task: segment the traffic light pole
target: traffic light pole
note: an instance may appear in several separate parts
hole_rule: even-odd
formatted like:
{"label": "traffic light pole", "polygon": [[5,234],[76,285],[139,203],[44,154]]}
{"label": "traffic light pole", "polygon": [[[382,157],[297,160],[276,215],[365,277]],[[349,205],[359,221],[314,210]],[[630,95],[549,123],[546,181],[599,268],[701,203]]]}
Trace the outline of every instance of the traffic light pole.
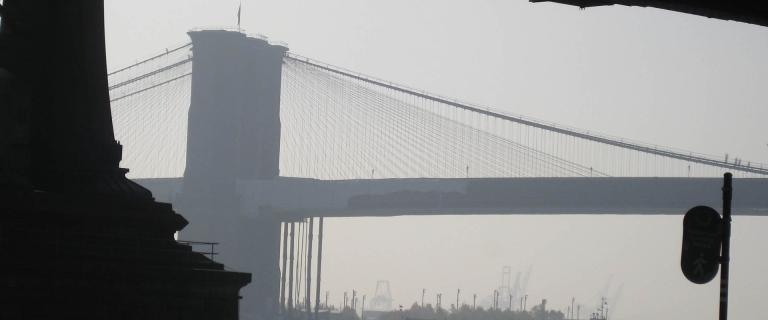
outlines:
{"label": "traffic light pole", "polygon": [[720,294],[719,320],[727,320],[728,298],[729,265],[730,253],[731,219],[732,181],[732,173],[725,173],[724,177],[723,196],[722,243],[721,271]]}

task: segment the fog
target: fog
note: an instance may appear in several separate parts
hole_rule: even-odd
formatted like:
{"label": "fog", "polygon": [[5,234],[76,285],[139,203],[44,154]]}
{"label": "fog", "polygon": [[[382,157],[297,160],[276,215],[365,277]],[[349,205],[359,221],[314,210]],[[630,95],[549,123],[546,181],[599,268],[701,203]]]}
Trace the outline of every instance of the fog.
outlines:
{"label": "fog", "polygon": [[[526,216],[470,216],[374,218],[345,220],[335,219],[327,221],[323,280],[331,294],[331,303],[340,304],[343,292],[355,289],[371,298],[377,280],[386,279],[391,283],[395,303],[408,307],[415,302],[420,302],[422,289],[427,288],[426,302],[434,304],[436,293],[444,293],[444,305],[455,302],[456,289],[461,289],[460,302],[471,304],[474,292],[489,305],[492,293],[501,283],[501,266],[512,266],[513,276],[532,267],[531,277],[528,285],[529,307],[546,297],[551,308],[565,310],[573,297],[590,312],[599,304],[600,295],[605,294],[609,300],[623,287],[614,313],[609,310],[613,319],[699,319],[714,318],[717,308],[719,282],[714,281],[705,285],[692,284],[682,276],[679,265],[681,217],[669,216]],[[765,223],[763,217],[735,217],[733,228],[731,282],[731,316],[735,319],[750,318],[761,313],[761,302],[768,281],[762,274],[768,264],[762,253],[766,248],[764,231]]]}
{"label": "fog", "polygon": [[[388,80],[507,111],[596,132],[720,156],[728,155],[768,163],[768,139],[765,134],[768,69],[768,28],[652,9],[611,6],[584,10],[557,4],[532,4],[525,1],[250,1],[242,3],[242,29],[288,43],[291,51]],[[371,297],[377,280],[390,280],[396,304],[407,306],[420,300],[421,290],[427,289],[427,302],[433,302],[435,293],[444,293],[445,306],[454,301],[457,288],[462,290],[461,300],[469,303],[474,292],[482,302],[500,283],[502,266],[511,266],[514,273],[532,268],[528,307],[546,297],[551,308],[563,310],[573,297],[590,313],[610,278],[609,298],[622,286],[613,319],[714,319],[718,297],[718,282],[696,286],[685,279],[679,269],[682,216],[497,215],[376,218],[326,219],[323,288],[330,292],[330,303],[339,305],[343,292],[355,289]],[[106,1],[107,59],[112,70],[189,40],[185,32],[197,27],[235,26],[238,1],[167,0],[163,1],[111,1]],[[731,315],[735,318],[757,318],[764,313],[761,301],[768,284],[762,270],[768,270],[766,218],[735,216],[733,228],[731,280]]]}

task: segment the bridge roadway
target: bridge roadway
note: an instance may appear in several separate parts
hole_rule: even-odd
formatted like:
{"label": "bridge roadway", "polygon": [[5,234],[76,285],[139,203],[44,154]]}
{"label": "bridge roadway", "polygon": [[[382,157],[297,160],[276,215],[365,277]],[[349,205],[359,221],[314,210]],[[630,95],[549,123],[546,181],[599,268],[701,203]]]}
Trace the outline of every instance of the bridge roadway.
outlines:
{"label": "bridge roadway", "polygon": [[[707,205],[720,209],[722,179],[717,178],[450,178],[369,179],[349,180],[322,180],[280,177],[276,179],[239,181],[237,188],[239,195],[241,212],[248,214],[277,214],[281,221],[293,221],[308,216],[341,217],[374,217],[410,215],[541,214],[609,214],[632,215],[681,214],[695,205]],[[768,178],[743,178],[734,180],[734,215],[768,215]],[[182,178],[140,179],[136,181],[153,191],[158,200],[171,202],[182,186]]]}

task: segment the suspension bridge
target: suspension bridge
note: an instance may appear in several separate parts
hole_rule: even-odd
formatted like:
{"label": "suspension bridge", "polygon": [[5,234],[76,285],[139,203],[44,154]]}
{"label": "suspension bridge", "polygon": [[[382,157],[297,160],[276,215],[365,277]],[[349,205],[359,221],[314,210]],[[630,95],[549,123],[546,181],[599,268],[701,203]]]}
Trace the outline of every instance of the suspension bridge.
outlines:
{"label": "suspension bridge", "polygon": [[[594,195],[594,203],[583,208],[589,213],[613,201],[617,204],[608,211],[628,209],[635,213],[645,205],[656,211],[661,200],[647,198],[656,194],[672,202],[688,191],[715,195],[698,186],[714,184],[724,171],[733,171],[738,178],[766,178],[768,165],[748,160],[703,154],[594,133],[454,100],[336,67],[288,52],[280,55],[269,104],[247,87],[264,85],[261,75],[240,74],[253,57],[226,61],[212,59],[210,66],[196,64],[196,69],[209,69],[205,85],[225,86],[221,90],[200,92],[201,99],[208,99],[198,112],[213,117],[198,119],[193,116],[193,45],[189,43],[109,74],[115,132],[127,152],[122,165],[131,169],[130,176],[154,187],[159,195],[169,196],[173,178],[183,177],[186,165],[198,165],[210,175],[228,175],[243,195],[242,202],[253,207],[268,204],[290,211],[294,209],[326,209],[323,215],[342,215],[344,210],[374,205],[359,195],[384,193],[404,207],[410,195],[394,193],[410,190],[432,194],[415,196],[412,210],[440,200],[439,214],[461,207],[461,201],[466,201],[470,212],[496,202],[502,211],[519,208],[524,211],[537,209],[521,201],[534,195],[544,206],[575,195],[582,203]],[[201,136],[211,141],[188,159],[188,120],[217,134],[190,132],[189,137]],[[440,192],[468,193],[478,188],[497,192],[498,200],[477,194],[440,199]],[[609,197],[611,190],[642,193],[628,195],[639,202],[624,206],[633,199]],[[291,197],[279,201],[284,190],[304,190],[308,197]],[[241,35],[243,41],[262,42],[283,52],[285,47]],[[743,209],[758,212],[762,204],[751,205],[743,198]],[[561,209],[570,212],[576,208],[565,202]],[[743,179],[741,183],[759,183],[763,180]],[[669,210],[682,208],[670,202]],[[227,63],[235,71],[227,75]],[[171,190],[181,187],[179,179]],[[320,214],[306,211],[305,216]]]}
{"label": "suspension bridge", "polygon": [[[189,33],[192,41],[108,74],[115,136],[125,148],[122,166],[132,169],[128,176],[151,189],[158,199],[171,202],[193,223],[183,232],[190,237],[222,241],[230,255],[228,264],[254,273],[254,282],[245,292],[244,314],[270,312],[304,303],[301,285],[294,284],[307,269],[311,275],[312,228],[298,240],[294,238],[294,225],[312,217],[534,213],[547,214],[680,214],[694,205],[718,206],[722,172],[731,171],[736,178],[735,214],[764,215],[768,213],[768,164],[694,152],[578,129],[455,100],[334,66],[289,52],[286,45],[231,30],[197,30]],[[294,246],[302,242],[310,253],[302,271],[294,267]],[[303,291],[307,300],[311,293],[308,280]]]}

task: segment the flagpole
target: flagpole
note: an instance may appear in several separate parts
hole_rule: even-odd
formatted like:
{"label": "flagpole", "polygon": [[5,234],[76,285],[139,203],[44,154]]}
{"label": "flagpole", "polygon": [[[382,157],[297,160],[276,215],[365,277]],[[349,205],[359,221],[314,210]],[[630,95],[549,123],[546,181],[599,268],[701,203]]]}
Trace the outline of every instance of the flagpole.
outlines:
{"label": "flagpole", "polygon": [[240,1],[237,13],[237,26],[238,32],[240,32],[242,31],[241,26],[241,17],[242,5],[242,1]]}

